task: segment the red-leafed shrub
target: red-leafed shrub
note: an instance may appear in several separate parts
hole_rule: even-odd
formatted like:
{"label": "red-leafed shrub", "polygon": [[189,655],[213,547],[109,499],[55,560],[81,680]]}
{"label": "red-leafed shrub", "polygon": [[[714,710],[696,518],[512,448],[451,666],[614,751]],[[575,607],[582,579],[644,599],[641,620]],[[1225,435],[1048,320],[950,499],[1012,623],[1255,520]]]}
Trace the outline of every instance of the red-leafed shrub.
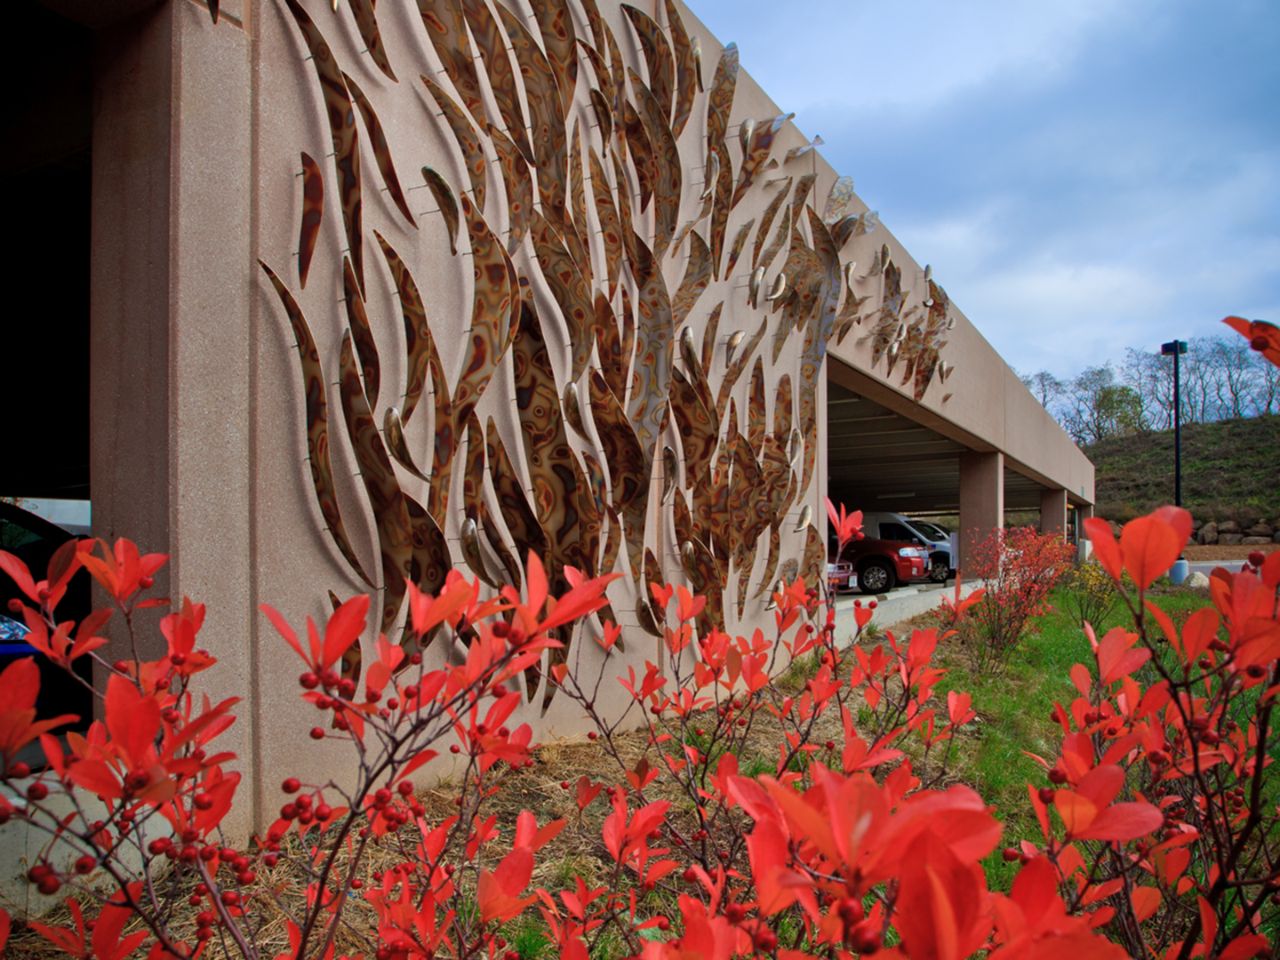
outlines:
{"label": "red-leafed shrub", "polygon": [[964,641],[971,645],[979,670],[1000,672],[1025,636],[1034,618],[1048,611],[1048,596],[1071,567],[1075,549],[1059,535],[1040,533],[1030,527],[996,530],[966,548],[963,563],[966,579],[985,581],[983,593],[977,601],[970,604],[966,616],[956,624]]}
{"label": "red-leafed shrub", "polygon": [[[50,733],[63,718],[35,720],[36,670],[25,660],[0,674],[0,752],[5,780],[26,793],[22,810],[0,799],[0,819],[24,818],[50,839],[29,874],[42,893],[70,893],[68,921],[31,922],[26,932],[71,956],[464,958],[519,957],[520,926],[534,921],[560,957],[917,957],[1249,957],[1270,951],[1265,924],[1280,889],[1273,705],[1278,691],[1280,553],[1254,571],[1214,574],[1213,606],[1176,627],[1143,596],[1188,538],[1186,513],[1166,509],[1128,525],[1117,543],[1101,523],[1089,526],[1102,567],[1117,583],[1125,571],[1134,626],[1095,640],[1096,662],[1071,670],[1077,699],[1056,709],[1062,744],[1044,759],[1045,783],[1028,786],[1043,841],[1003,851],[1023,864],[1007,895],[989,890],[979,861],[1000,845],[1001,821],[972,788],[946,780],[947,749],[975,711],[968,695],[953,691],[940,703],[934,652],[951,634],[925,630],[872,645],[858,639],[872,612],[857,606],[849,628],[799,582],[775,593],[773,629],[742,638],[695,629],[705,601],[680,587],[652,586],[667,619],[660,659],[619,678],[629,713],[603,709],[613,658],[596,677],[573,674],[549,655],[569,629],[611,651],[619,631],[589,625],[609,580],[568,576],[569,593],[551,599],[541,564],[530,558],[523,592],[490,597],[455,573],[436,598],[410,590],[410,633],[416,641],[456,642],[466,654],[437,667],[379,637],[359,679],[341,675],[342,657],[365,631],[369,600],[358,596],[299,632],[272,610],[264,611],[301,661],[300,694],[323,717],[311,736],[347,742],[355,761],[345,782],[305,783],[283,770],[279,819],[250,844],[231,844],[220,825],[241,800],[218,739],[233,721],[234,702],[208,703],[194,688],[214,660],[198,643],[204,608],[186,601],[161,624],[167,648],[161,659],[103,662],[102,719],[62,743]],[[561,784],[578,809],[577,821],[540,822],[528,809],[500,817],[502,790],[516,770],[538,762],[528,725],[510,725],[530,670],[547,670],[595,724],[596,772]],[[0,563],[29,600],[19,606],[33,644],[58,664],[99,655],[106,612],[78,624],[58,623],[55,610],[69,576],[85,566],[131,622],[162,560],[125,542],[64,552],[42,582],[3,552]],[[549,880],[558,835],[601,811],[595,840],[604,873]],[[431,813],[409,779],[438,753],[456,755],[460,770],[447,814]],[[17,753],[39,738],[49,766],[33,777]],[[962,626],[981,601],[954,604]],[[69,816],[56,814],[55,795],[71,801]],[[844,537],[857,525],[835,514]],[[10,930],[0,911],[0,946]]]}

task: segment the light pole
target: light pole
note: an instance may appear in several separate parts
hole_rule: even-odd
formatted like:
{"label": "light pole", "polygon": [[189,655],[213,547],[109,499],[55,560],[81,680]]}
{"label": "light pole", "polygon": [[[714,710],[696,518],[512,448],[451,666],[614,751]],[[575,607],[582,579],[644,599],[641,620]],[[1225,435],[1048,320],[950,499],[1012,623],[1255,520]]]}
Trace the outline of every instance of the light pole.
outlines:
{"label": "light pole", "polygon": [[1182,507],[1181,487],[1181,448],[1180,425],[1180,371],[1179,356],[1187,352],[1187,342],[1178,340],[1161,344],[1161,355],[1173,355],[1173,392],[1175,447],[1175,506]]}

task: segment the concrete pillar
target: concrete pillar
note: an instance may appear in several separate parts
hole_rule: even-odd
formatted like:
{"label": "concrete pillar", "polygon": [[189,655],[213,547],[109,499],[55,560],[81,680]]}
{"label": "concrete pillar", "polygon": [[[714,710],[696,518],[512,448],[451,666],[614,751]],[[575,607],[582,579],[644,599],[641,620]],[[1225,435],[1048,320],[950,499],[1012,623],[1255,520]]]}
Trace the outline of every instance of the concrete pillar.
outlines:
{"label": "concrete pillar", "polygon": [[1046,489],[1041,492],[1040,517],[1040,530],[1042,534],[1054,533],[1064,537],[1067,535],[1067,495],[1065,489]]}
{"label": "concrete pillar", "polygon": [[1077,505],[1076,511],[1078,530],[1078,540],[1077,544],[1078,552],[1077,560],[1083,562],[1088,559],[1092,552],[1091,544],[1087,537],[1084,527],[1084,521],[1094,516],[1094,508],[1092,504]]}
{"label": "concrete pillar", "polygon": [[[252,532],[254,517],[250,432],[253,391],[251,360],[256,341],[251,308],[253,140],[251,37],[233,16],[213,25],[203,5],[172,1],[99,33],[94,83],[91,299],[91,483],[94,533],[104,537],[128,536],[145,552],[167,553],[171,559],[156,592],[207,604],[208,613],[199,641],[221,661],[199,686],[214,699],[241,696],[237,722],[217,743],[241,757],[239,769],[249,775],[256,761],[257,694]],[[153,618],[140,625],[141,652],[153,657],[164,645]],[[255,810],[242,800],[228,828],[237,835],[248,830]]]}
{"label": "concrete pillar", "polygon": [[961,572],[963,576],[964,555],[969,545],[980,542],[1003,525],[1004,503],[1003,479],[1004,467],[1003,452],[966,452],[959,457],[960,477],[960,522],[959,541]]}

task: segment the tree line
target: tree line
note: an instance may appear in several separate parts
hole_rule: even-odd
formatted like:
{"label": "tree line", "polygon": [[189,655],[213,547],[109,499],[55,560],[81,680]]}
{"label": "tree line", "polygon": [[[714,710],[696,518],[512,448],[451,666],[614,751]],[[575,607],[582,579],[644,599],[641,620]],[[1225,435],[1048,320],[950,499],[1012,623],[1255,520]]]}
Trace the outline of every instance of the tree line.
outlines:
{"label": "tree line", "polygon": [[[1111,438],[1173,428],[1173,357],[1129,348],[1118,365],[1110,361],[1100,366],[1090,366],[1071,379],[1060,379],[1043,370],[1019,378],[1080,446]],[[1239,337],[1199,337],[1188,340],[1188,351],[1180,357],[1180,402],[1182,423],[1210,422],[1280,413],[1280,371]]]}

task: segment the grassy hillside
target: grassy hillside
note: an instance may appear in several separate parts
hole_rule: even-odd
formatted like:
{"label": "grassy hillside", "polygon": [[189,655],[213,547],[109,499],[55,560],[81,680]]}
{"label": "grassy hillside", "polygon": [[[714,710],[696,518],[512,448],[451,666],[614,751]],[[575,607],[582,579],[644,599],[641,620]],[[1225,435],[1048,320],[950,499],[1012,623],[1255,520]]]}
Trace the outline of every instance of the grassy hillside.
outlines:
{"label": "grassy hillside", "polygon": [[[1201,519],[1235,519],[1241,522],[1280,519],[1280,416],[1271,416],[1183,426],[1182,434],[1182,476],[1183,504]],[[1174,445],[1172,430],[1107,440],[1084,449],[1096,468],[1097,515],[1121,522],[1173,501]]]}

